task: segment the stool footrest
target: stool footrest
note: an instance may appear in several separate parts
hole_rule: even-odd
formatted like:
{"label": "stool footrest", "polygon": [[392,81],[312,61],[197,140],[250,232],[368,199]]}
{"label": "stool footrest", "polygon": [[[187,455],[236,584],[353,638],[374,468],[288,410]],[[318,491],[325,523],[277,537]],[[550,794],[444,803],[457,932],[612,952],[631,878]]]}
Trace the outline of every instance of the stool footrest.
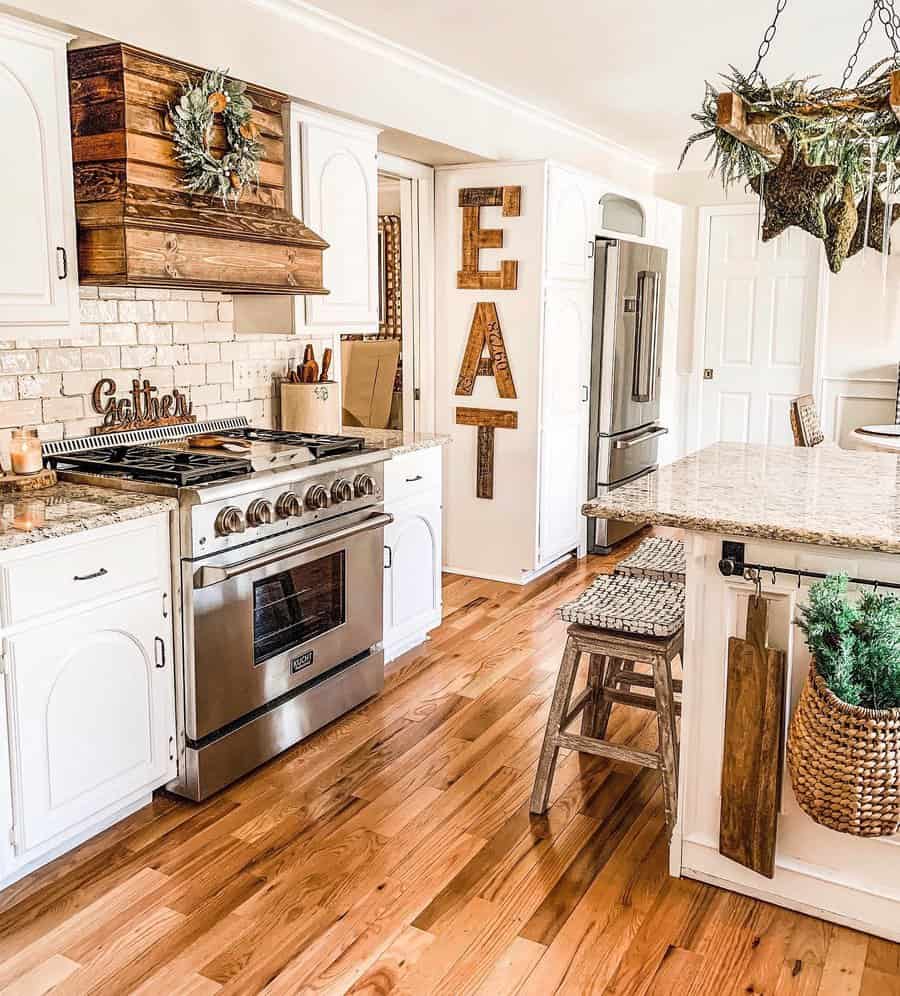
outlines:
{"label": "stool footrest", "polygon": [[[603,687],[603,695],[606,700],[616,703],[656,712],[657,708],[655,696]],[[681,716],[681,702],[674,702],[674,709],[676,716]]]}
{"label": "stool footrest", "polygon": [[[615,680],[618,685],[618,683],[654,689],[654,680],[652,675],[632,671],[624,669],[619,671],[615,675]],[[683,688],[683,681],[680,679],[672,679],[673,690],[677,693],[681,693]]]}
{"label": "stool footrest", "polygon": [[634,764],[649,768],[660,769],[660,760],[657,754],[579,735],[559,732],[554,739],[558,747]]}

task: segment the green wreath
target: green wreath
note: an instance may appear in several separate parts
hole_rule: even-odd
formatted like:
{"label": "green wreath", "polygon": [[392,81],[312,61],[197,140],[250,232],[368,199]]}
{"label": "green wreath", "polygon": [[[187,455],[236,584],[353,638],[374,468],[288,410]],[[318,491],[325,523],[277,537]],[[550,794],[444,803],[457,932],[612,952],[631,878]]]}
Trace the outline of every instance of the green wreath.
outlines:
{"label": "green wreath", "polygon": [[[236,204],[246,184],[257,184],[259,177],[259,162],[263,149],[258,139],[259,131],[251,116],[253,107],[244,83],[229,79],[223,71],[211,70],[205,73],[198,84],[185,83],[180,101],[169,110],[174,130],[175,157],[184,169],[183,185],[190,193],[219,196],[226,206],[230,197]],[[227,150],[221,158],[214,156],[209,148],[216,114],[221,114],[225,131]]]}

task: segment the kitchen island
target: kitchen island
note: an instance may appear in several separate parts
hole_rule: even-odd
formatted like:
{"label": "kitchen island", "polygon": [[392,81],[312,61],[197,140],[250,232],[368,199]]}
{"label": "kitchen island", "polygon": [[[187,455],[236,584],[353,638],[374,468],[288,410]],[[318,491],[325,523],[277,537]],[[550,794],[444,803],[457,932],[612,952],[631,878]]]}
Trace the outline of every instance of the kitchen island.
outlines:
{"label": "kitchen island", "polygon": [[785,651],[787,664],[785,726],[806,680],[810,659],[801,631],[793,624],[812,580],[787,571],[819,573],[844,572],[856,578],[900,585],[900,460],[892,455],[847,451],[826,447],[807,449],[719,443],[583,505],[584,515],[684,529],[687,560],[684,681],[679,780],[679,816],[670,851],[670,873],[703,881],[897,941],[900,937],[900,837],[864,839],[834,832],[813,822],[799,807],[793,795],[786,764],[782,773],[774,878],[761,875],[719,854],[720,792],[725,721],[728,637],[743,636],[748,600],[755,586],[722,560],[769,566],[760,578],[769,614],[769,646]]}

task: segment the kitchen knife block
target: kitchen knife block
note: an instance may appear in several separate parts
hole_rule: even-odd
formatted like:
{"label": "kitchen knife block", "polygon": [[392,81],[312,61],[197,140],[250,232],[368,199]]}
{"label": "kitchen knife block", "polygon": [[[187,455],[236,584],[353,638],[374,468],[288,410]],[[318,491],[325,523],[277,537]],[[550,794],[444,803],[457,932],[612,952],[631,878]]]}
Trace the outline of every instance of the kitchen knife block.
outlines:
{"label": "kitchen knife block", "polygon": [[341,411],[339,386],[336,381],[296,384],[283,381],[280,388],[281,406],[281,427],[284,431],[335,434],[341,434]]}

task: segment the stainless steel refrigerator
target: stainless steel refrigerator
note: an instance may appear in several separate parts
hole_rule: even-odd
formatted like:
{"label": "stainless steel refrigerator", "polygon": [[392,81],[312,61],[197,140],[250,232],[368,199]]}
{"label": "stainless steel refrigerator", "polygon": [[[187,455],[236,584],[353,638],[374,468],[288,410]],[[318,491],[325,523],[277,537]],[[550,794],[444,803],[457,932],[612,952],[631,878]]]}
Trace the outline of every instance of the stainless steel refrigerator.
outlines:
{"label": "stainless steel refrigerator", "polygon": [[[659,397],[667,255],[665,249],[619,239],[597,237],[594,248],[595,273],[592,332],[588,496],[597,496],[657,470],[659,439],[669,431],[659,424]],[[591,552],[605,553],[641,526],[617,520],[588,519],[588,547]]]}

